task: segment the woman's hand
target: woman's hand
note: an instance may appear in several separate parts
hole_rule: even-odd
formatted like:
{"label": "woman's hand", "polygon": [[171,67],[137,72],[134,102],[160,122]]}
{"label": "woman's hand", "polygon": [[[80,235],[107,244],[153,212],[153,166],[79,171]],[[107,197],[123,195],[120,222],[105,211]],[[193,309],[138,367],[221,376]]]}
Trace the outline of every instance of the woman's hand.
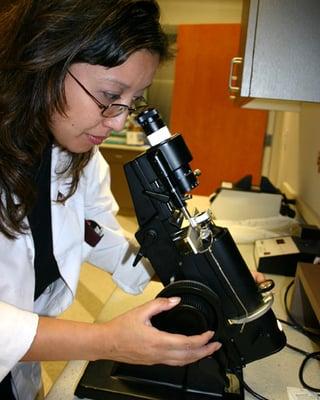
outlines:
{"label": "woman's hand", "polygon": [[251,271],[252,274],[254,279],[257,284],[264,282],[266,279],[266,278],[263,273],[256,271]]}
{"label": "woman's hand", "polygon": [[102,358],[134,364],[142,364],[146,365],[159,364],[165,364],[173,366],[180,366],[194,362],[210,355],[221,347],[221,344],[217,342],[209,342],[212,338],[214,333],[209,331],[200,335],[188,336],[177,334],[172,334],[159,330],[152,326],[151,321],[152,316],[172,308],[177,305],[180,300],[179,298],[158,298],[121,315],[110,321],[104,324],[104,337],[105,354],[101,354]]}
{"label": "woman's hand", "polygon": [[213,332],[208,331],[200,335],[188,336],[177,334],[172,334],[159,330],[152,326],[151,321],[152,316],[172,308],[181,300],[177,298],[158,298],[123,314],[106,323],[87,323],[47,317],[39,317],[39,321],[36,335],[29,349],[21,359],[24,361],[67,360],[90,360],[105,359],[143,365],[164,364],[175,366],[180,366],[191,363],[208,356],[221,347],[219,342],[209,342],[213,336]]}
{"label": "woman's hand", "polygon": [[[174,366],[180,366],[191,363],[210,355],[221,348],[221,343],[211,341],[214,333],[209,331],[200,335],[188,336],[177,334],[171,334],[157,329],[151,325],[151,318],[155,315],[172,308],[181,300],[177,298],[158,298],[127,312],[105,323],[87,323],[47,317],[40,317],[35,337],[29,349],[21,359],[23,361],[68,360],[89,360],[106,359],[134,364],[142,364],[146,365],[163,364]],[[266,280],[261,272],[252,271],[255,280],[258,284]]]}

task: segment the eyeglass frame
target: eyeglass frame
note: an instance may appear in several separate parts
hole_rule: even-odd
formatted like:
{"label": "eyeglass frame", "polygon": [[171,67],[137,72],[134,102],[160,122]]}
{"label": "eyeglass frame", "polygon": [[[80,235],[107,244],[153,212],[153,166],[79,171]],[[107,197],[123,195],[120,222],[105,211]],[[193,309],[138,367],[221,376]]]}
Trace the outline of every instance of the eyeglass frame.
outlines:
{"label": "eyeglass frame", "polygon": [[[84,85],[68,70],[68,73],[83,90],[94,102],[100,109],[101,111],[101,116],[104,118],[114,118],[118,116],[127,111],[130,114],[139,110],[136,108],[131,107],[125,104],[117,103],[111,103],[108,105],[106,105],[100,102],[96,97],[92,95]],[[103,114],[108,110],[110,110],[113,106],[120,107],[124,108],[122,110],[118,110],[119,112],[115,115],[108,116]],[[147,107],[147,103],[143,96],[138,96],[146,102],[145,106],[142,106],[141,109],[145,107]]]}

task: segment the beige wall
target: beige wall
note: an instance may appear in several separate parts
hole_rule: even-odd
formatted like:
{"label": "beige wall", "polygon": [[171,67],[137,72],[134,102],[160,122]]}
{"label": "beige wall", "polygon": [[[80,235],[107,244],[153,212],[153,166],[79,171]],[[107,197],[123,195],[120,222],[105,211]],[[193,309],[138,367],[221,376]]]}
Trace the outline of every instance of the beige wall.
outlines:
{"label": "beige wall", "polygon": [[304,103],[302,109],[300,116],[298,153],[299,155],[299,194],[305,214],[310,218],[315,217],[318,225],[320,228],[320,135],[319,131],[320,123],[320,104]]}
{"label": "beige wall", "polygon": [[241,21],[242,0],[158,0],[162,14],[162,23],[171,25],[186,24],[211,23],[236,23]]}
{"label": "beige wall", "polygon": [[320,122],[320,104],[312,103],[302,103],[300,112],[277,112],[275,116],[275,121],[273,133],[273,142],[271,153],[269,176],[273,183],[283,191],[290,197],[296,197],[301,211],[307,222],[320,226],[320,173],[318,164],[320,153],[320,136],[319,132]]}

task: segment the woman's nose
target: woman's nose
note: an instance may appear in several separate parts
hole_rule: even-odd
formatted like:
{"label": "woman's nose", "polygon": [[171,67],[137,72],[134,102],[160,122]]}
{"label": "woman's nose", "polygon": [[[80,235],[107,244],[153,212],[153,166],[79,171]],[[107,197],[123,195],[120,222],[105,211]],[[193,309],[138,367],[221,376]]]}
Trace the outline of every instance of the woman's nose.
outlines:
{"label": "woman's nose", "polygon": [[128,116],[128,112],[126,111],[115,117],[109,118],[104,118],[102,124],[103,122],[103,125],[110,128],[115,131],[121,131],[124,127]]}

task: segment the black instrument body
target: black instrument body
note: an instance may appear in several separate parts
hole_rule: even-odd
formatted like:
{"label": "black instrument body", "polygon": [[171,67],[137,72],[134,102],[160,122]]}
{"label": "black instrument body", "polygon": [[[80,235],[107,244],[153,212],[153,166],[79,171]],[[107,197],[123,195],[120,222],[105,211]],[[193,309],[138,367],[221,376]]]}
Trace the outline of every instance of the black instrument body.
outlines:
{"label": "black instrument body", "polygon": [[[102,361],[89,366],[91,375],[104,382],[109,373],[107,389],[102,391],[112,397],[96,397],[92,398],[169,399],[243,399],[243,389],[241,383],[242,369],[248,363],[271,355],[284,347],[286,338],[271,308],[273,298],[269,285],[257,285],[230,234],[226,228],[215,226],[209,211],[190,213],[187,207],[188,195],[198,184],[197,175],[189,166],[192,156],[180,134],[171,136],[156,110],[148,109],[137,118],[149,137],[155,133],[158,137],[150,139],[151,147],[145,152],[125,165],[125,172],[132,198],[139,227],[136,236],[140,249],[136,262],[143,256],[148,259],[165,287],[157,296],[181,296],[181,302],[172,310],[158,315],[151,320],[157,328],[170,332],[191,335],[210,330],[215,331],[214,339],[222,342],[222,348],[211,357],[186,367],[155,366],[151,367],[127,365]],[[109,370],[101,375],[101,364]]]}

